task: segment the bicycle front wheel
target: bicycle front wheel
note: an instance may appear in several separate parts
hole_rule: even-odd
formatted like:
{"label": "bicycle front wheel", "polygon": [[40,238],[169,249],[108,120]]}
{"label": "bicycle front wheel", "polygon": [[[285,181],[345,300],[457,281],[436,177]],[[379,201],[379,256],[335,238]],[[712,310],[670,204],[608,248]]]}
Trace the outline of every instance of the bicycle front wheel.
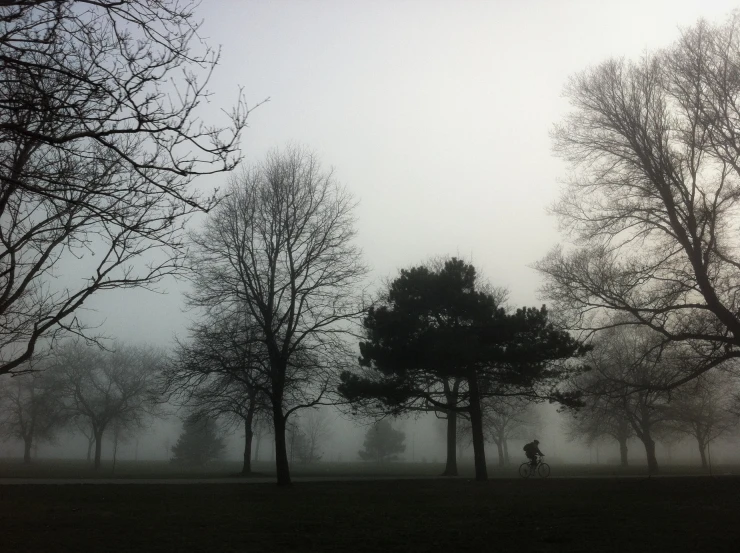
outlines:
{"label": "bicycle front wheel", "polygon": [[530,463],[526,462],[520,465],[519,470],[519,475],[523,478],[528,478],[532,473],[531,467]]}
{"label": "bicycle front wheel", "polygon": [[539,476],[543,478],[547,478],[550,474],[550,466],[546,463],[541,463],[538,467],[537,471]]}

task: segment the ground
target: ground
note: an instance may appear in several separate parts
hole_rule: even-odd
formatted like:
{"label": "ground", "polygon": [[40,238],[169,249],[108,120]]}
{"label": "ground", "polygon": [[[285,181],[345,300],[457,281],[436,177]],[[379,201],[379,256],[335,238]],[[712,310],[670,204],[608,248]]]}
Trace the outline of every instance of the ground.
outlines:
{"label": "ground", "polygon": [[[41,478],[130,479],[225,478],[237,476],[241,470],[241,463],[237,461],[226,461],[210,464],[204,469],[188,469],[163,461],[138,461],[130,460],[118,461],[114,471],[110,460],[104,460],[100,471],[96,473],[91,470],[89,463],[83,460],[60,460],[40,459],[27,466],[15,459],[0,459],[0,478]],[[321,462],[310,464],[294,463],[290,474],[300,477],[372,477],[376,476],[393,477],[434,477],[443,473],[444,465],[440,463],[400,462],[385,463],[341,462]],[[637,465],[626,467],[602,464],[585,465],[552,463],[552,477],[591,476],[646,476],[646,465]],[[661,466],[661,475],[705,475],[709,472],[696,466]],[[517,478],[518,462],[506,467],[489,464],[488,471],[491,478]],[[275,471],[274,461],[253,462],[253,470],[258,476],[274,477]],[[740,466],[736,465],[714,466],[713,475],[740,475]],[[472,462],[461,462],[459,466],[460,476],[473,478],[474,472]]]}
{"label": "ground", "polygon": [[0,486],[0,524],[4,551],[105,552],[235,551],[410,552],[433,551],[737,551],[740,532],[737,522],[740,503],[740,479],[733,477],[702,477],[672,478],[567,478],[543,480],[497,479],[482,483],[464,479],[394,480],[351,482],[302,482],[285,489],[272,484],[122,485],[89,484]]}

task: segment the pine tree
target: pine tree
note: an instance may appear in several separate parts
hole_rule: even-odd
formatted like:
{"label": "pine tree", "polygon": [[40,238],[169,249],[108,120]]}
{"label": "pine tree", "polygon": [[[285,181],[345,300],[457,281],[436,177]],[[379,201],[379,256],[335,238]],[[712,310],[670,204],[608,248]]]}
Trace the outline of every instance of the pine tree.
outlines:
{"label": "pine tree", "polygon": [[205,465],[210,461],[219,459],[223,454],[225,447],[224,438],[220,435],[215,420],[193,413],[184,421],[183,430],[177,442],[172,448],[173,457],[171,461],[177,464],[201,467]]}
{"label": "pine tree", "polygon": [[375,461],[379,463],[399,459],[397,454],[405,452],[406,447],[404,443],[405,439],[405,433],[399,430],[394,429],[389,421],[385,420],[381,420],[367,431],[363,445],[364,449],[358,452],[360,458],[364,461]]}

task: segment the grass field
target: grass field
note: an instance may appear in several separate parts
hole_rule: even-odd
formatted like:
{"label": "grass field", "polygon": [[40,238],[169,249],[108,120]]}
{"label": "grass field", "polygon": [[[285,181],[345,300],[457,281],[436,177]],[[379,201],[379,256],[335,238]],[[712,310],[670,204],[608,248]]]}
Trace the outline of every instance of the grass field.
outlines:
{"label": "grass field", "polygon": [[463,479],[301,483],[286,489],[268,484],[135,485],[0,486],[0,523],[3,551],[34,552],[73,552],[305,551],[340,552],[400,551],[407,552],[438,551],[737,551],[740,534],[738,515],[740,504],[740,479],[729,477],[625,479],[606,478],[535,480],[497,479],[482,484]]}
{"label": "grass field", "polygon": [[[82,478],[86,479],[133,478],[141,479],[182,478],[220,478],[238,476],[241,470],[241,463],[235,461],[215,463],[203,469],[185,469],[164,461],[119,461],[113,473],[111,462],[105,462],[98,473],[93,472],[89,464],[80,460],[55,460],[41,459],[30,465],[24,465],[18,460],[0,460],[0,478]],[[357,476],[370,477],[374,476],[393,477],[420,476],[436,476],[442,473],[445,465],[438,463],[420,463],[402,462],[381,464],[357,462],[336,463],[332,462],[321,462],[307,465],[294,464],[291,471],[292,476],[315,476],[336,477]],[[624,468],[611,465],[581,465],[552,463],[552,477],[589,476],[640,476],[646,474],[646,465],[637,465]],[[709,474],[698,466],[661,466],[661,475],[698,475]],[[508,467],[489,466],[489,477],[494,478],[506,478],[517,477],[518,462]],[[274,462],[253,462],[253,471],[259,476],[275,476]],[[740,466],[714,466],[713,475],[740,475]],[[459,463],[460,476],[473,478],[473,466],[468,463]]]}

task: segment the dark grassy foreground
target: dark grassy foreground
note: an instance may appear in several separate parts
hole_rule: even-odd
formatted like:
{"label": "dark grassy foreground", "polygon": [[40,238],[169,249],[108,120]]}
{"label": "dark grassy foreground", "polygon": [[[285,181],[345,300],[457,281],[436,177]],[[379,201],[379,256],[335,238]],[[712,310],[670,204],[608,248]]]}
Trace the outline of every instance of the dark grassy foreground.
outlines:
{"label": "dark grassy foreground", "polygon": [[[25,478],[42,479],[47,478],[102,479],[162,479],[223,478],[240,476],[242,465],[237,461],[223,461],[211,463],[205,468],[190,469],[162,461],[143,460],[139,461],[127,460],[119,461],[114,472],[110,460],[105,460],[99,472],[94,472],[89,463],[83,460],[38,459],[29,465],[23,465],[19,459],[0,459],[0,478]],[[383,463],[343,462],[320,462],[311,464],[294,464],[291,468],[291,475],[298,477],[346,477],[350,476],[365,477],[432,477],[441,475],[444,469],[444,463],[396,462]],[[645,476],[648,468],[643,464],[624,467],[602,464],[566,464],[551,462],[553,477],[591,476],[613,477],[628,476]],[[707,475],[708,471],[696,465],[662,465],[660,475]],[[502,467],[492,464],[488,467],[489,478],[516,478],[519,464],[524,459],[517,459],[511,466]],[[257,461],[252,464],[254,476],[275,477],[275,462]],[[713,475],[740,475],[740,465],[725,465],[713,467]],[[467,460],[458,464],[461,477],[474,477],[474,467]]]}
{"label": "dark grassy foreground", "polygon": [[495,480],[481,484],[464,480],[419,480],[364,482],[302,483],[286,489],[260,484],[144,485],[122,485],[0,486],[0,527],[2,531],[2,551],[34,552],[205,551],[407,551],[738,551],[740,534],[740,478],[703,478],[623,479]]}

